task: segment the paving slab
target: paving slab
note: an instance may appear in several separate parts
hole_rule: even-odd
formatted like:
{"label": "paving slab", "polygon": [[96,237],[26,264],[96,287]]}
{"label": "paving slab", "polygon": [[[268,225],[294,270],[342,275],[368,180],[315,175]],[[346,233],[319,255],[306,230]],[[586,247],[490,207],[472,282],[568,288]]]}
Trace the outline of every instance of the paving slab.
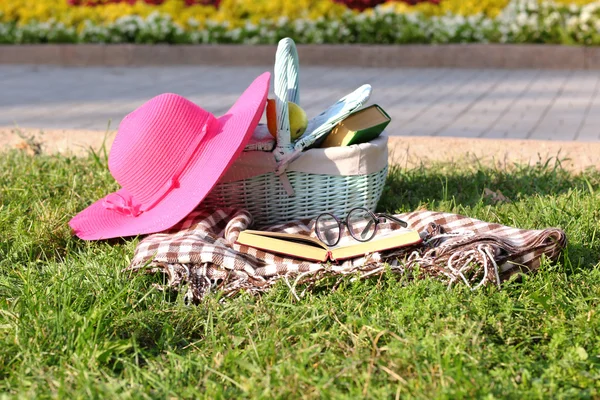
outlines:
{"label": "paving slab", "polygon": [[[370,44],[326,44],[298,45],[298,52],[304,66],[357,67],[420,68],[502,68],[579,69],[600,69],[600,49],[592,46],[537,44],[480,44],[472,43],[435,45],[425,44],[384,45]],[[80,44],[0,45],[0,64],[12,65],[17,64],[80,66],[216,65],[241,66],[256,65],[269,66],[275,56],[277,45],[258,45],[210,44],[206,45]]]}
{"label": "paving slab", "polygon": [[[414,136],[523,139],[600,142],[600,72],[584,70],[533,70],[426,68],[347,68],[316,66],[306,66],[301,69],[301,104],[310,117],[318,114],[329,105],[364,83],[373,85],[372,103],[377,103],[389,112],[393,120],[388,133],[393,136],[410,137]],[[16,126],[37,129],[105,131],[115,129],[124,116],[155,95],[166,92],[179,93],[217,115],[224,114],[251,81],[268,68],[259,66],[234,67],[212,66],[103,67],[79,67],[0,65],[0,127],[11,128]]]}

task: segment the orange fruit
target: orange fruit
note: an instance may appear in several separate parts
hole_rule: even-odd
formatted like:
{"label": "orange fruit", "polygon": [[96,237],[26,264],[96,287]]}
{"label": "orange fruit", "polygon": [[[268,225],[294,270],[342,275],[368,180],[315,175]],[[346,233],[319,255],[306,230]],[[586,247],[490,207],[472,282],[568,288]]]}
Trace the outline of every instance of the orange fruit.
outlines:
{"label": "orange fruit", "polygon": [[268,99],[267,102],[266,112],[267,118],[267,126],[269,131],[272,136],[276,138],[277,134],[277,123],[276,108],[276,104],[274,99]]}

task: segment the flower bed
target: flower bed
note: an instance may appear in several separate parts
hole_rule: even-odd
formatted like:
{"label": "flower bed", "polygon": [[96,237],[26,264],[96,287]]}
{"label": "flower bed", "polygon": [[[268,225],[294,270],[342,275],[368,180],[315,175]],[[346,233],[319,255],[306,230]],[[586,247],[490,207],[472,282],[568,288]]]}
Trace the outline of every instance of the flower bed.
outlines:
{"label": "flower bed", "polygon": [[[138,1],[141,1],[147,4],[152,5],[159,5],[165,2],[165,0],[67,0],[69,5],[80,6],[89,6],[93,7],[100,6],[113,3],[125,3],[133,5]],[[211,5],[217,7],[219,6],[220,0],[184,0],[186,6],[199,5]]]}
{"label": "flower bed", "polygon": [[[352,11],[341,5],[328,0],[300,0],[280,2],[269,0],[223,0],[218,9],[211,6],[198,5],[186,6],[185,0],[168,0],[159,5],[118,3],[89,7],[70,6],[63,0],[47,0],[35,3],[34,7],[23,7],[27,0],[3,0],[0,4],[0,43],[170,43],[174,44],[219,43],[273,44],[283,37],[292,37],[298,43],[371,43],[392,44],[415,43],[544,43],[596,45],[600,44],[600,1],[584,4],[567,5],[550,1],[520,0],[442,0],[439,5],[429,4],[407,5],[403,3],[388,3],[360,12]],[[473,15],[467,7],[469,3],[478,12]]]}

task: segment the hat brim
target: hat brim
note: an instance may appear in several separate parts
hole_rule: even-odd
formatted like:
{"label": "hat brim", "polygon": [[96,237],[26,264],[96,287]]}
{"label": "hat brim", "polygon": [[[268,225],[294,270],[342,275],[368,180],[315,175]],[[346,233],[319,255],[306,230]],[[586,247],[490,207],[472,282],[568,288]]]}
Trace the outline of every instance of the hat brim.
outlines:
{"label": "hat brim", "polygon": [[[188,167],[179,179],[179,187],[172,190],[154,207],[135,217],[126,215],[107,209],[103,206],[103,199],[98,200],[74,217],[69,224],[79,238],[86,240],[95,240],[134,236],[159,232],[171,228],[195,209],[213,188],[225,172],[237,158],[251,137],[262,116],[266,102],[270,80],[270,73],[265,72],[252,83],[225,115],[217,119],[219,128],[207,132]],[[128,194],[124,188],[116,192],[122,195]]]}

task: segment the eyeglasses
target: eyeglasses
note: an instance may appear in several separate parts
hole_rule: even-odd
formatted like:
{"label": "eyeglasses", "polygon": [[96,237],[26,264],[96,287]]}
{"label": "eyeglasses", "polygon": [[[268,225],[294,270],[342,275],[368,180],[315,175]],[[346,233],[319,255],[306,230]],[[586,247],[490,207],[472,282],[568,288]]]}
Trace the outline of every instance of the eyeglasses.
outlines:
{"label": "eyeglasses", "polygon": [[370,241],[375,235],[379,224],[388,220],[392,221],[404,227],[409,226],[406,222],[387,214],[378,213],[376,214],[365,208],[361,207],[351,209],[345,220],[341,220],[332,214],[328,213],[320,214],[315,223],[315,231],[318,238],[329,247],[337,245],[343,235],[344,226],[347,228],[351,236],[356,240],[362,242]]}

